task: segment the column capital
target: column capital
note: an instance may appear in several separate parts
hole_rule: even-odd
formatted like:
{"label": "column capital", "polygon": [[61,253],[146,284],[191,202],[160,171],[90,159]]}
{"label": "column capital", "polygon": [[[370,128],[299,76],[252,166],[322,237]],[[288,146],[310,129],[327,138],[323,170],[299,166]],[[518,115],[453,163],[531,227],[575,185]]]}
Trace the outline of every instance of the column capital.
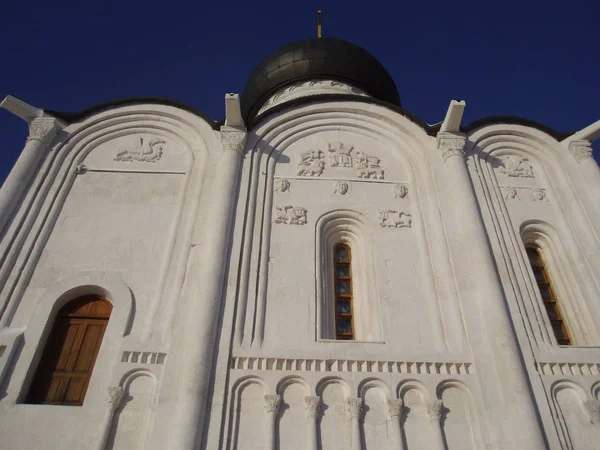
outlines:
{"label": "column capital", "polygon": [[305,408],[307,417],[317,417],[320,412],[321,402],[321,398],[318,396],[305,396]]}
{"label": "column capital", "polygon": [[440,150],[442,158],[444,162],[450,157],[455,155],[459,156],[464,157],[465,153],[465,148],[466,140],[465,135],[446,132],[441,132],[437,134],[437,148]]}
{"label": "column capital", "polygon": [[598,400],[589,400],[585,402],[585,403],[590,419],[593,423],[600,424],[600,401]]}
{"label": "column capital", "polygon": [[265,395],[264,398],[265,402],[264,406],[267,414],[271,413],[276,414],[278,411],[280,407],[281,403],[281,396],[279,395]]}
{"label": "column capital", "polygon": [[107,392],[108,390],[108,398],[106,399],[106,403],[109,407],[112,412],[116,410],[120,404],[124,394],[124,389],[120,385],[116,387],[108,387]]}
{"label": "column capital", "polygon": [[432,401],[428,404],[427,409],[431,421],[438,421],[442,418],[443,412],[443,404],[442,400],[437,399],[437,400]]}
{"label": "column capital", "polygon": [[361,416],[364,408],[363,398],[351,398],[349,399],[348,400],[348,410],[351,418],[355,418],[356,417],[360,419]]}
{"label": "column capital", "polygon": [[404,404],[402,399],[389,399],[388,401],[388,405],[389,413],[391,418],[401,418],[402,416]]}
{"label": "column capital", "polygon": [[224,151],[233,150],[241,154],[243,153],[245,143],[247,135],[247,133],[244,129],[227,126],[222,126],[220,129],[221,144],[223,145]]}
{"label": "column capital", "polygon": [[593,159],[592,152],[592,146],[590,141],[586,140],[578,140],[570,143],[569,146],[569,151],[574,159],[578,163],[586,159]]}
{"label": "column capital", "polygon": [[52,117],[39,117],[32,120],[29,125],[29,135],[26,141],[35,140],[39,140],[47,147],[49,147],[60,128],[58,120]]}

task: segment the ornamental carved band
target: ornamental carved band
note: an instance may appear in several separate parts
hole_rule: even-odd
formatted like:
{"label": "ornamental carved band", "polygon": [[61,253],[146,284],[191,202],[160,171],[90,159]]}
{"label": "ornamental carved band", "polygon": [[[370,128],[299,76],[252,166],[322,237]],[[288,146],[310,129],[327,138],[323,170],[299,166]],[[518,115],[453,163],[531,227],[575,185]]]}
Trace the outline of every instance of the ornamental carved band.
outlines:
{"label": "ornamental carved band", "polygon": [[389,413],[391,418],[400,418],[402,414],[403,408],[403,400],[401,399],[392,399],[388,400],[388,405]]}
{"label": "ornamental carved band", "polygon": [[265,404],[264,406],[267,413],[267,414],[272,413],[277,413],[281,404],[281,396],[279,395],[266,395],[264,396]]}
{"label": "ornamental carved band", "polygon": [[305,408],[307,417],[317,417],[320,411],[321,401],[320,397],[316,396],[305,396]]}
{"label": "ornamental carved band", "polygon": [[578,164],[579,163],[584,160],[593,158],[592,151],[592,147],[590,142],[586,140],[576,141],[572,142],[569,146],[569,150],[572,156]]}
{"label": "ornamental carved band", "polygon": [[348,401],[348,411],[350,415],[351,418],[360,418],[363,411],[364,406],[362,398],[350,398]]}
{"label": "ornamental carved band", "polygon": [[222,145],[225,151],[229,150],[233,150],[239,153],[243,152],[246,139],[248,133],[234,129],[230,131],[223,128],[221,128],[220,132]]}
{"label": "ornamental carved band", "polygon": [[38,140],[44,143],[45,147],[49,147],[57,132],[57,123],[56,119],[47,117],[40,117],[42,118],[37,118],[32,121],[29,126],[29,135],[26,141],[34,140]]}
{"label": "ornamental carved band", "polygon": [[433,401],[428,404],[428,408],[427,409],[431,420],[434,421],[438,421],[441,419],[443,412],[443,401],[438,399]]}
{"label": "ornamental carved band", "polygon": [[438,149],[440,150],[443,161],[445,161],[450,157],[456,155],[461,157],[465,155],[465,148],[466,140],[464,136],[448,133],[438,133]]}
{"label": "ornamental carved band", "polygon": [[122,398],[124,394],[124,389],[120,386],[116,387],[108,387],[108,397],[106,401],[107,405],[110,407],[111,411],[115,411],[118,407],[121,402]]}

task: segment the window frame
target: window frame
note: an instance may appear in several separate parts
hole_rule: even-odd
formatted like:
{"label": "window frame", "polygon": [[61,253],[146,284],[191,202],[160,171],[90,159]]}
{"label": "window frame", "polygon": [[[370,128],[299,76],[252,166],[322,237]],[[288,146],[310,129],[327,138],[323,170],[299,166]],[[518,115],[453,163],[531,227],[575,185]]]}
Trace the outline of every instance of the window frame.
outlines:
{"label": "window frame", "polygon": [[[352,251],[350,246],[346,243],[342,242],[338,242],[333,249],[333,274],[334,296],[335,338],[337,340],[355,340],[354,306],[353,303],[354,292],[352,262]],[[337,321],[344,318],[350,318],[350,333],[340,333]],[[337,286],[339,281],[348,281],[349,288],[349,292],[338,292]],[[348,266],[348,276],[344,276],[338,275],[338,266]],[[338,304],[347,302],[349,305],[349,312],[339,312],[338,308]],[[347,259],[338,259],[338,249],[344,248],[347,254]]]}

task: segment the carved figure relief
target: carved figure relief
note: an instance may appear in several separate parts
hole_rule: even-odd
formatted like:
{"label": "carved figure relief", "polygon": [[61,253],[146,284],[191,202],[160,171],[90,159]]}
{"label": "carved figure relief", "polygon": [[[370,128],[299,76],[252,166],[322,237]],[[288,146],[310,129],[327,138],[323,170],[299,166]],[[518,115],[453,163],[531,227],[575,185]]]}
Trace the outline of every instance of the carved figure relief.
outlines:
{"label": "carved figure relief", "polygon": [[518,196],[518,194],[517,190],[513,187],[503,187],[501,188],[503,195],[504,199],[508,199],[507,200],[511,199],[520,200]]}
{"label": "carved figure relief", "polygon": [[329,161],[329,167],[352,167],[352,158],[351,153],[354,148],[353,146],[347,146],[340,142],[334,143],[328,143]]}
{"label": "carved figure relief", "polygon": [[406,227],[410,228],[412,224],[412,216],[409,214],[403,212],[399,212],[395,210],[384,210],[379,211],[380,227],[401,228]]}
{"label": "carved figure relief", "polygon": [[337,194],[341,195],[345,195],[348,193],[349,189],[349,184],[346,182],[337,182],[334,189],[334,193]]}
{"label": "carved figure relief", "polygon": [[406,185],[402,184],[396,184],[398,185],[394,185],[393,189],[394,197],[397,198],[405,198],[408,194],[408,188]]}
{"label": "carved figure relief", "polygon": [[290,190],[291,185],[288,179],[280,179],[275,181],[275,191],[278,193],[282,193],[289,192]]}
{"label": "carved figure relief", "polygon": [[357,174],[359,178],[369,178],[384,179],[384,172],[380,165],[380,158],[374,156],[370,156],[360,151],[356,151],[356,155],[355,160],[356,164]]}
{"label": "carved figure relief", "polygon": [[325,165],[323,152],[319,150],[312,150],[312,151],[301,153],[301,161],[298,166],[297,176],[320,176],[323,172]]}
{"label": "carved figure relief", "polygon": [[511,177],[534,178],[534,174],[532,165],[527,158],[515,156],[516,155],[509,155],[501,158],[501,163],[499,167],[499,172],[508,176]]}
{"label": "carved figure relief", "polygon": [[307,210],[302,207],[298,207],[290,205],[285,205],[281,206],[275,206],[275,214],[274,223],[281,224],[303,225],[307,223]]}
{"label": "carved figure relief", "polygon": [[545,189],[538,188],[534,188],[531,193],[531,197],[533,201],[543,201],[545,198],[546,192],[545,194]]}
{"label": "carved figure relief", "polygon": [[167,142],[158,137],[153,137],[146,141],[143,137],[140,136],[134,140],[134,147],[131,149],[127,149],[119,151],[114,159],[116,161],[128,161],[151,162],[156,162],[162,157],[163,149],[163,145]]}

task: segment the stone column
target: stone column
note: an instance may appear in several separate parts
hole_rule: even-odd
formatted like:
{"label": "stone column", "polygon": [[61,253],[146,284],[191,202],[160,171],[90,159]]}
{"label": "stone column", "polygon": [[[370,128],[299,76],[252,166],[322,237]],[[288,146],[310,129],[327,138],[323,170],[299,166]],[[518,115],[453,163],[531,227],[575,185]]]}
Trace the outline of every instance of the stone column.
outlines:
{"label": "stone column", "polygon": [[446,449],[445,445],[443,428],[442,428],[443,406],[443,402],[439,399],[433,401],[429,403],[427,409],[431,423],[433,428],[434,440],[434,449],[440,450],[444,450]]}
{"label": "stone column", "polygon": [[24,191],[29,184],[32,177],[55,136],[59,128],[57,119],[50,117],[39,117],[31,121],[29,125],[29,134],[24,148],[0,190],[0,233],[3,231]]}
{"label": "stone column", "polygon": [[600,439],[600,400],[589,400],[585,402],[585,404],[590,420],[594,425],[598,433],[598,438]]}
{"label": "stone column", "polygon": [[581,174],[586,186],[591,192],[592,201],[595,201],[597,207],[600,207],[600,168],[594,158],[593,159],[591,142],[586,140],[577,140],[579,141],[574,141],[569,144],[569,152],[577,163],[578,169]]}
{"label": "stone column", "polygon": [[306,415],[309,421],[308,426],[308,439],[307,450],[318,450],[318,432],[317,428],[321,406],[321,401],[320,397],[316,396],[305,396],[305,403]]}
{"label": "stone column", "polygon": [[115,411],[119,406],[123,397],[124,393],[123,387],[120,386],[116,387],[108,387],[108,396],[106,400],[106,403],[108,407],[103,420],[100,426],[101,435],[98,441],[97,450],[104,450],[111,427]]}
{"label": "stone column", "polygon": [[[493,254],[465,160],[465,136],[453,133],[439,133],[437,137],[440,155],[445,164],[439,173],[440,181],[440,199],[444,205],[444,220],[463,314],[475,365],[481,379],[487,382],[486,388],[482,390],[483,401],[489,414],[487,422],[490,426],[487,431],[491,446],[495,447],[507,440],[514,440],[514,445],[531,450],[546,448],[546,443],[527,373],[502,286],[497,271]],[[508,413],[519,409],[520,415]]]}
{"label": "stone column", "polygon": [[267,416],[266,444],[266,450],[276,450],[276,424],[277,414],[279,410],[281,403],[281,395],[265,395],[265,408]]}
{"label": "stone column", "polygon": [[404,441],[402,435],[402,419],[403,407],[404,407],[402,399],[388,399],[388,406],[391,422],[392,434],[394,437],[395,442],[397,442],[397,448],[401,450],[405,450]]}
{"label": "stone column", "polygon": [[186,277],[179,303],[186,305],[175,321],[172,342],[176,350],[170,354],[171,364],[167,364],[163,386],[174,385],[173,391],[165,391],[161,403],[167,415],[164,419],[170,424],[162,426],[162,430],[168,429],[168,443],[165,431],[155,431],[156,439],[151,443],[151,448],[171,448],[179,450],[194,450],[200,447],[205,429],[206,415],[211,409],[208,392],[213,374],[215,350],[218,346],[217,334],[222,306],[224,279],[227,267],[240,164],[247,133],[241,129],[223,126],[220,132],[223,151],[212,171],[212,175],[203,189],[203,196],[208,196],[207,209],[199,212],[197,220],[202,220],[203,237],[199,245],[192,245],[186,270]]}
{"label": "stone column", "polygon": [[362,450],[362,443],[360,425],[361,420],[364,407],[363,400],[362,398],[349,398],[348,403],[349,412],[351,419],[351,428],[352,426],[351,435],[351,450]]}

